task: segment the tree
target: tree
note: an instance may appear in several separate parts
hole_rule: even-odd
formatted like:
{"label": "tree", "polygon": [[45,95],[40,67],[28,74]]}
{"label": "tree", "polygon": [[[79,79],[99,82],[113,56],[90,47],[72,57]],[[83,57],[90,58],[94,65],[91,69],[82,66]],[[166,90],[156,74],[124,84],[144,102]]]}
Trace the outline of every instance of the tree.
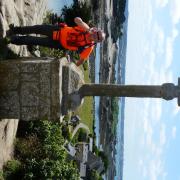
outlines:
{"label": "tree", "polygon": [[72,5],[68,7],[69,6],[64,6],[62,9],[62,14],[61,14],[65,22],[70,26],[75,26],[74,19],[76,17],[80,17],[84,20],[82,21],[88,22],[91,18],[91,8],[92,7],[88,6],[87,2],[81,3],[77,1],[79,0],[73,0],[73,4]]}

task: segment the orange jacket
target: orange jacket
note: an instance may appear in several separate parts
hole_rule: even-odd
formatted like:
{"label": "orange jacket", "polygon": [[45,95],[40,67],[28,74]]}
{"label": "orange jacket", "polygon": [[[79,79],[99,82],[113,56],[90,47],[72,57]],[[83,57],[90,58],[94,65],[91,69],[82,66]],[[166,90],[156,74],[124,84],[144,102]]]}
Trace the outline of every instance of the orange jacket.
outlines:
{"label": "orange jacket", "polygon": [[86,32],[80,27],[79,26],[73,27],[63,26],[65,27],[61,27],[59,31],[54,31],[53,34],[53,40],[59,40],[62,46],[66,49],[74,51],[79,51],[80,58],[85,60],[86,59],[88,58],[94,47],[94,42],[92,41],[88,41],[88,36],[91,35],[87,32]]}

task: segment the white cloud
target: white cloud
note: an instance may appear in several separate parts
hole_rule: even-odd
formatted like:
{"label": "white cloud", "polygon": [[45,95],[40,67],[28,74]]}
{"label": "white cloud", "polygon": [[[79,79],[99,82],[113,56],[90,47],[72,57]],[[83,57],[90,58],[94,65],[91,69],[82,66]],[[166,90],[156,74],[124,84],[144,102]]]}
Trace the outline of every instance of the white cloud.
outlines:
{"label": "white cloud", "polygon": [[171,13],[172,23],[175,25],[179,23],[180,19],[180,1],[178,0],[174,0],[172,1],[171,2]]}
{"label": "white cloud", "polygon": [[163,164],[161,160],[157,158],[158,159],[151,160],[149,166],[150,179],[153,180],[158,180],[160,176],[162,177],[164,173],[165,175]]}
{"label": "white cloud", "polygon": [[169,68],[173,60],[173,48],[174,42],[176,38],[178,35],[178,30],[175,28],[173,28],[172,32],[172,36],[168,37],[167,36],[166,43],[166,55],[165,64],[165,68]]}
{"label": "white cloud", "polygon": [[180,114],[180,108],[177,104],[177,101],[174,101],[173,106],[173,116],[176,116],[179,112]]}
{"label": "white cloud", "polygon": [[165,37],[164,32],[162,28],[163,27],[157,26],[156,32],[157,34],[157,42],[156,40],[157,44],[157,53],[159,54],[163,54],[164,50],[164,39]]}
{"label": "white cloud", "polygon": [[155,3],[156,1],[156,6],[160,8],[161,8],[165,7],[168,3],[168,0],[156,0]]}
{"label": "white cloud", "polygon": [[177,128],[174,126],[172,129],[172,138],[175,139],[176,137]]}
{"label": "white cloud", "polygon": [[173,47],[173,42],[172,38],[168,37],[167,39],[166,46],[166,56],[165,67],[167,68],[171,65],[173,57],[173,49],[172,45]]}
{"label": "white cloud", "polygon": [[160,70],[159,74],[158,75],[158,79],[160,84],[167,83],[172,83],[173,81],[173,75],[172,71],[165,71],[167,70],[163,69],[163,66]]}
{"label": "white cloud", "polygon": [[160,130],[160,140],[159,144],[160,146],[164,146],[166,142],[166,128],[164,124],[162,124]]}

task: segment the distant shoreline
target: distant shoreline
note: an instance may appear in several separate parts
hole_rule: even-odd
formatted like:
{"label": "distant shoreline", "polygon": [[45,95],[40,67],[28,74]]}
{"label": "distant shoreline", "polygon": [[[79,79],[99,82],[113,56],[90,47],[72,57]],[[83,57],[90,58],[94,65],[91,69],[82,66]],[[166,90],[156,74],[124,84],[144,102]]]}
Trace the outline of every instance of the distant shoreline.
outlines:
{"label": "distant shoreline", "polygon": [[[99,2],[99,6],[97,10],[93,14],[94,19],[97,24],[97,26],[105,30],[107,37],[105,41],[101,47],[100,48],[100,83],[113,83],[116,81],[115,76],[115,66],[117,59],[118,50],[117,45],[117,40],[119,37],[118,35],[121,27],[120,22],[118,27],[117,22],[120,15],[115,13],[119,13],[118,9],[121,8],[114,5],[113,7],[113,3],[117,5],[119,1],[111,1],[112,4],[107,4],[111,2],[106,2],[102,0],[100,1]],[[111,119],[112,115],[112,109],[111,98],[107,97],[101,97],[100,99],[99,112],[99,117],[100,125],[99,123],[100,137],[100,144],[101,144],[104,151],[108,156],[109,162],[109,168],[106,174],[106,179],[111,180],[115,178],[116,174],[116,147],[115,147],[117,140],[116,136],[114,136],[111,132],[112,123]],[[118,179],[122,177],[122,173],[118,178]],[[122,0],[121,0],[121,2],[127,2]],[[117,28],[112,28],[112,27],[116,27]]]}

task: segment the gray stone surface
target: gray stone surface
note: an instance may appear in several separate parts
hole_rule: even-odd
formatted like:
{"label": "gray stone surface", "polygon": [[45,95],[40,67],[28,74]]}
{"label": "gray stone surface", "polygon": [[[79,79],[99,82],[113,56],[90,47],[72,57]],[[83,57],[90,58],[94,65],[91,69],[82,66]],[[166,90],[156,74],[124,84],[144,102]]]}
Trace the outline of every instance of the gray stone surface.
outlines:
{"label": "gray stone surface", "polygon": [[16,119],[4,119],[0,120],[0,170],[5,162],[8,160],[12,158],[13,154],[14,136],[15,138],[16,134],[17,128],[15,128],[18,124],[18,120]]}
{"label": "gray stone surface", "polygon": [[[47,0],[0,0],[0,37],[4,37],[5,36],[8,29],[9,24],[13,23],[17,26],[22,25],[28,25],[41,24],[47,8]],[[0,168],[1,170],[3,163],[10,159],[13,154],[13,148],[14,138],[15,138],[18,125],[18,120],[12,119],[1,119],[0,122]],[[20,46],[20,47],[13,45],[9,45],[9,47],[12,51],[21,56],[28,56],[30,55],[28,51],[27,50],[26,46]],[[5,83],[8,91],[10,87],[11,89],[15,88],[17,86],[18,80],[14,78],[15,80],[8,84],[8,80],[2,84],[0,84],[0,88],[1,90]],[[11,109],[15,108],[14,109],[14,111],[17,111],[17,107],[15,106],[14,102],[9,99],[10,102],[12,106]],[[12,99],[17,98],[18,94],[14,92],[10,92],[12,93]],[[12,66],[11,70],[17,72],[15,67]],[[3,69],[1,67],[0,70],[2,74]],[[1,96],[0,104],[2,100],[3,101]],[[4,72],[5,74],[8,72]],[[7,79],[9,78],[11,77],[7,77]],[[16,74],[13,75],[16,76]]]}
{"label": "gray stone surface", "polygon": [[[2,37],[6,36],[6,32],[9,28],[9,24],[14,24],[15,26],[19,26],[19,25],[23,26],[28,25],[42,24],[43,19],[45,15],[45,13],[47,9],[47,0],[0,0],[0,37]],[[11,49],[17,54],[21,56],[29,56],[29,53],[26,47],[27,46],[21,46],[9,45],[10,49]]]}
{"label": "gray stone surface", "polygon": [[60,109],[61,95],[59,90],[61,89],[60,84],[61,79],[60,68],[60,60],[52,59],[45,59],[40,58],[36,59],[8,60],[0,62],[0,85],[1,83],[0,92],[0,118],[6,118],[25,120],[34,120],[45,119],[54,120],[59,119],[61,114]]}
{"label": "gray stone surface", "polygon": [[81,98],[79,93],[78,92],[79,88],[84,84],[84,76],[80,68],[76,66],[76,65],[72,63],[72,64],[63,67],[63,77],[62,82],[63,82],[62,86],[63,98],[62,112],[63,114],[67,114],[68,111],[73,111],[83,103],[83,99]]}

